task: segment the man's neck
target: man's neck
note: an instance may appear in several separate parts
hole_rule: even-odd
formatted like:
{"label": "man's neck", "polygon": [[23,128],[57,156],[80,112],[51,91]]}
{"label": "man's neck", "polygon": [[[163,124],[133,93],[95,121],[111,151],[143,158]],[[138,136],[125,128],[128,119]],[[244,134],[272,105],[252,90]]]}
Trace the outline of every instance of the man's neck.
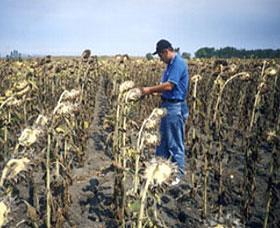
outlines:
{"label": "man's neck", "polygon": [[173,59],[175,58],[176,54],[176,52],[170,52],[170,55],[168,64],[170,64]]}

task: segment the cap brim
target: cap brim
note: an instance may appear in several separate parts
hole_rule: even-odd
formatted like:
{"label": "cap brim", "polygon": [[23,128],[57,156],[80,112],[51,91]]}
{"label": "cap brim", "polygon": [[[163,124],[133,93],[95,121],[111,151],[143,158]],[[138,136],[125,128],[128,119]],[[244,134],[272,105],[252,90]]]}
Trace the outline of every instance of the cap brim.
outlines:
{"label": "cap brim", "polygon": [[155,52],[151,54],[154,55],[155,55],[159,52],[155,51]]}

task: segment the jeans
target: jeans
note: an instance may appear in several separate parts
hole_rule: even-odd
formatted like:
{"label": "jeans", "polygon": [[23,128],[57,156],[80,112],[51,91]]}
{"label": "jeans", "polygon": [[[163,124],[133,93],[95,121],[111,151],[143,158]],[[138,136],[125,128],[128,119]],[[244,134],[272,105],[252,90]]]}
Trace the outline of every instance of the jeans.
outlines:
{"label": "jeans", "polygon": [[185,122],[188,117],[189,113],[188,107],[185,102],[181,102],[173,103],[165,101],[161,104],[161,108],[165,108],[167,110],[167,114],[161,119],[160,128],[160,137],[161,135],[160,144],[156,150],[156,156],[162,157],[166,159],[171,159],[171,161],[176,163],[178,167],[179,171],[179,177],[182,177],[184,175],[185,165],[185,150],[184,146],[185,130]]}

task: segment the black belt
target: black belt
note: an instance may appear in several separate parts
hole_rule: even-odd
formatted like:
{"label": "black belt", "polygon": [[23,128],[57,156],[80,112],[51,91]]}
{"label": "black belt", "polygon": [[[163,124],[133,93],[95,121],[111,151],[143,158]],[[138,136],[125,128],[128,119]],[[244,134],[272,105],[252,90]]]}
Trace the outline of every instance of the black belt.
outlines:
{"label": "black belt", "polygon": [[161,97],[161,100],[164,102],[168,102],[175,103],[182,102],[185,100],[179,99],[169,99]]}

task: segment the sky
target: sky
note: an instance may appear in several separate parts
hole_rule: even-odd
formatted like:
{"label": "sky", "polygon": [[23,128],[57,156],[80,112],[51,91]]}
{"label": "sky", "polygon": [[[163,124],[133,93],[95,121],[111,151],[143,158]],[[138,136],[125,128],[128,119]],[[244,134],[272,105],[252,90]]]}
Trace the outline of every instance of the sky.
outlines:
{"label": "sky", "polygon": [[168,40],[176,47],[180,47],[180,51],[193,53],[201,47],[212,47],[219,48],[229,46],[248,49],[267,48],[275,49],[280,48],[280,0],[80,0],[0,0],[0,55],[4,56],[14,49],[24,54],[47,55],[80,55],[84,49],[89,48],[94,54],[103,55],[127,54],[137,56],[143,56],[149,52],[153,52],[157,41],[163,38]]}

